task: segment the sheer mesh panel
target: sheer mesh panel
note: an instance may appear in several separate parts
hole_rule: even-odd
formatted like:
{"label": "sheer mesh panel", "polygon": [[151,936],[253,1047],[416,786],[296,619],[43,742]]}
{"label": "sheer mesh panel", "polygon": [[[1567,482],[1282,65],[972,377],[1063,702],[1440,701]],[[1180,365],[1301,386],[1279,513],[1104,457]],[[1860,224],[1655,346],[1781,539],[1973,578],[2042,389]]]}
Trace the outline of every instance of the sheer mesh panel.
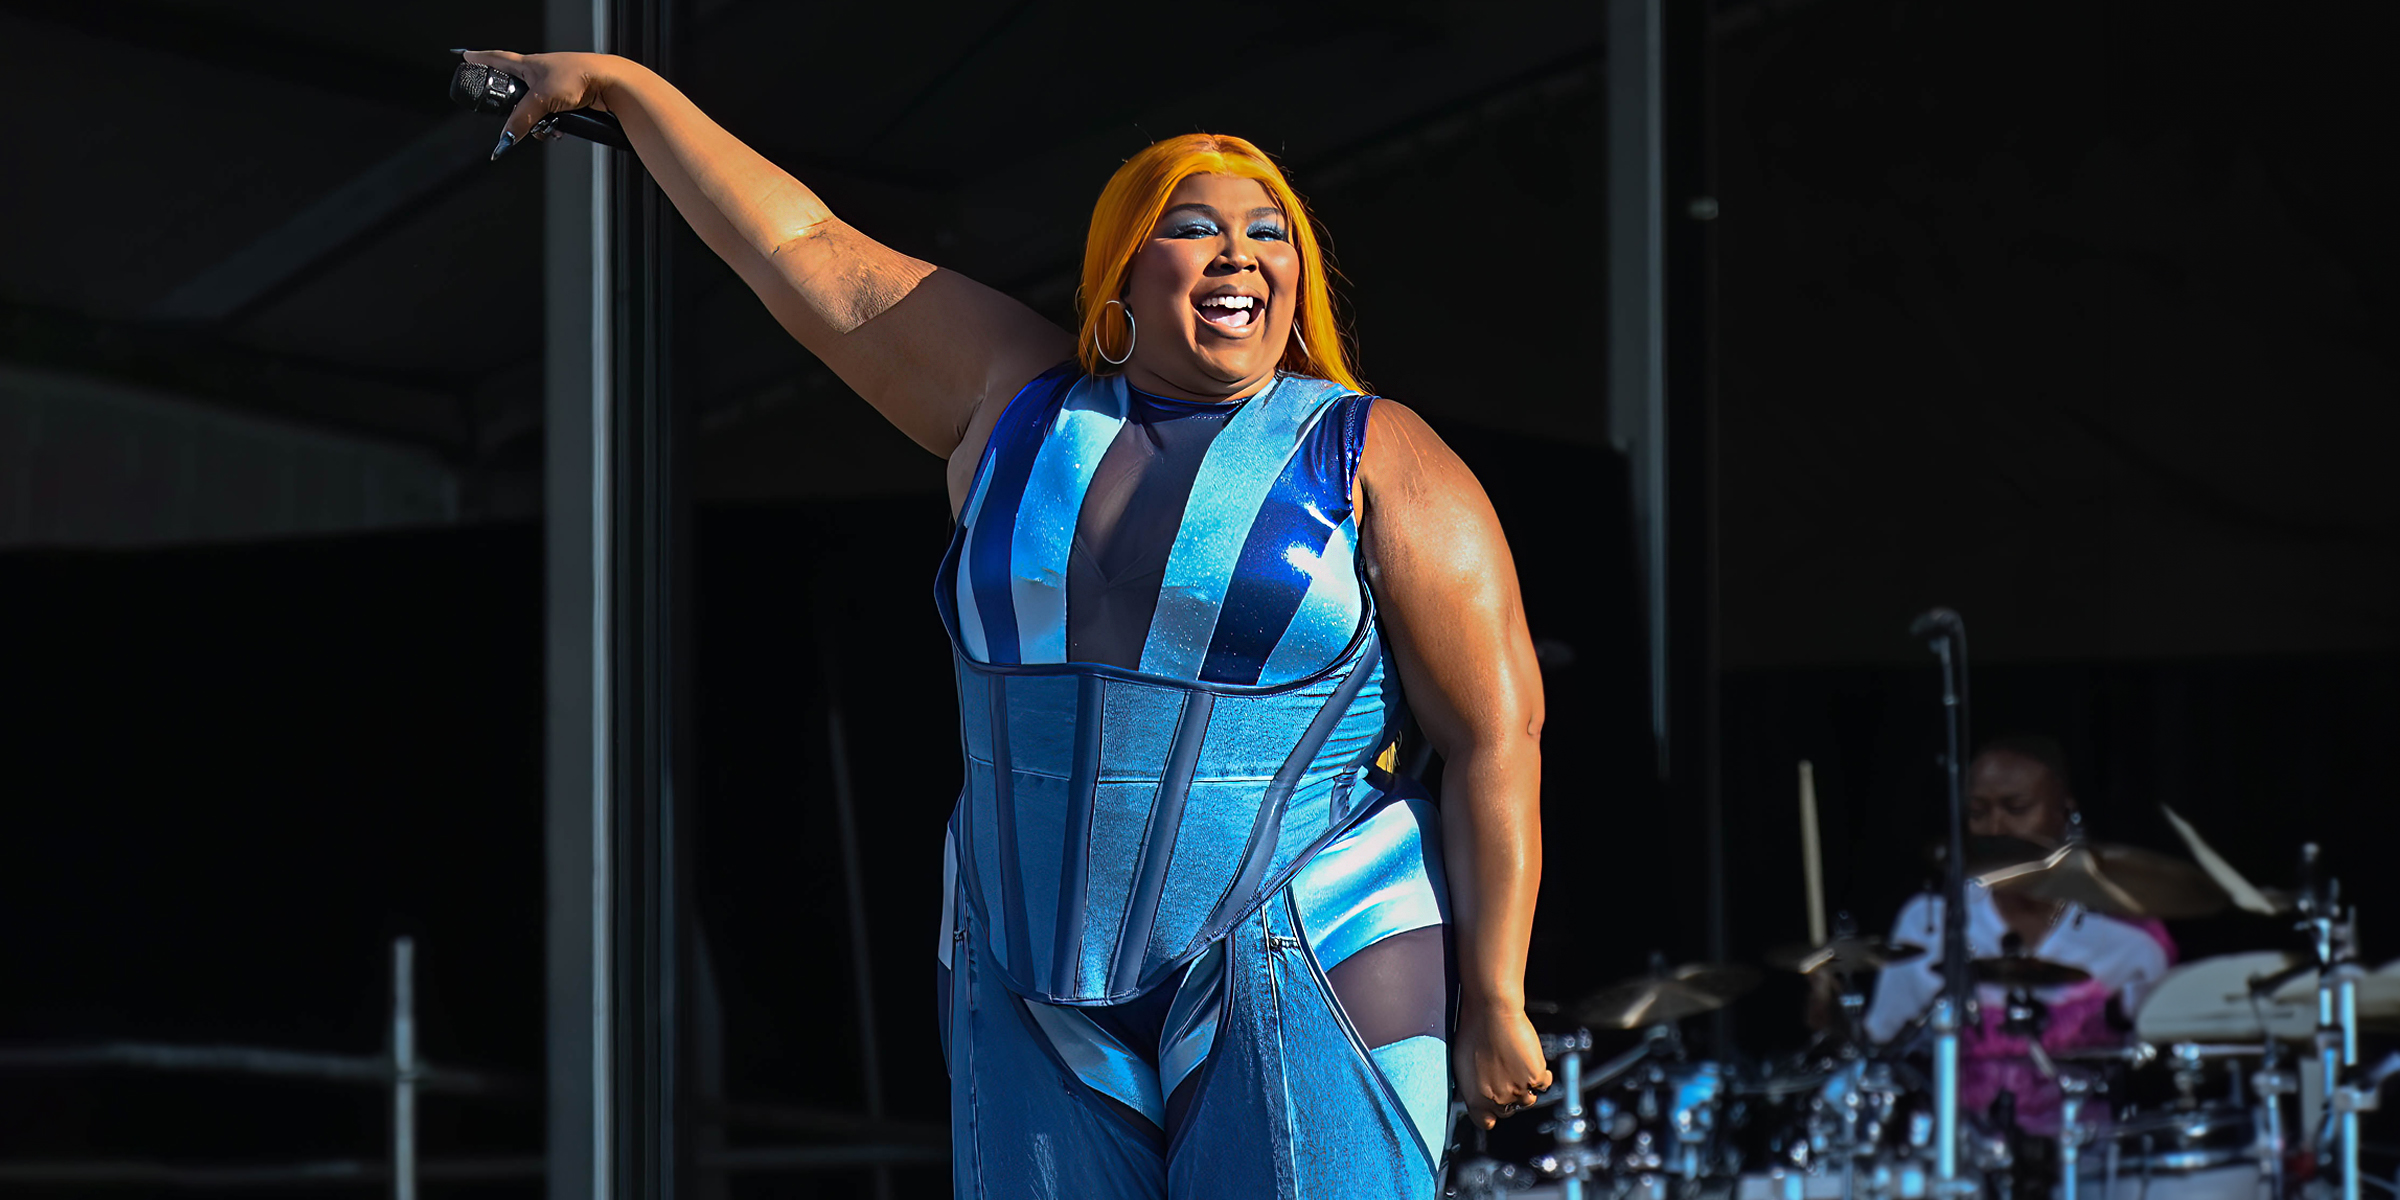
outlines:
{"label": "sheer mesh panel", "polygon": [[1327,973],[1337,1000],[1369,1049],[1421,1035],[1445,1037],[1448,989],[1446,942],[1442,926],[1428,926],[1382,939],[1351,955]]}
{"label": "sheer mesh panel", "polygon": [[1082,502],[1068,567],[1068,660],[1138,669],[1170,554],[1180,528],[1190,491],[1210,443],[1240,405],[1166,400],[1135,393],[1129,396],[1129,418],[1103,456]]}

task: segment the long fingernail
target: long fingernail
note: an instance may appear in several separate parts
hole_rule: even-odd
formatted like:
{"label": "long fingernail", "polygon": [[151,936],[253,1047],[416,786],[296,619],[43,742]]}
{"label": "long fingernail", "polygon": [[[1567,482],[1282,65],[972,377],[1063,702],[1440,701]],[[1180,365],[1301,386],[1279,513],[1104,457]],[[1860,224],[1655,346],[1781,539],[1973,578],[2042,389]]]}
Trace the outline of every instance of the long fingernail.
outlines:
{"label": "long fingernail", "polygon": [[456,54],[462,54],[468,51],[469,48],[451,48],[448,52]]}
{"label": "long fingernail", "polygon": [[504,132],[497,143],[490,156],[490,160],[495,160],[508,150],[515,141],[514,134]]}

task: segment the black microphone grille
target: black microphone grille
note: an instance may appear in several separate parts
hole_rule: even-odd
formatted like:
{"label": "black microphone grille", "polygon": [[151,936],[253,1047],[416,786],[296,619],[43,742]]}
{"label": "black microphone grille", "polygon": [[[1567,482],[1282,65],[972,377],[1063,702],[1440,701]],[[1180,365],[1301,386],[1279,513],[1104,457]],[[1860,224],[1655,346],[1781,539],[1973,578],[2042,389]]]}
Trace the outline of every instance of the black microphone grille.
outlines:
{"label": "black microphone grille", "polygon": [[451,100],[460,107],[474,112],[503,113],[510,111],[525,94],[526,88],[521,80],[495,68],[473,64],[461,64],[454,73],[449,92]]}

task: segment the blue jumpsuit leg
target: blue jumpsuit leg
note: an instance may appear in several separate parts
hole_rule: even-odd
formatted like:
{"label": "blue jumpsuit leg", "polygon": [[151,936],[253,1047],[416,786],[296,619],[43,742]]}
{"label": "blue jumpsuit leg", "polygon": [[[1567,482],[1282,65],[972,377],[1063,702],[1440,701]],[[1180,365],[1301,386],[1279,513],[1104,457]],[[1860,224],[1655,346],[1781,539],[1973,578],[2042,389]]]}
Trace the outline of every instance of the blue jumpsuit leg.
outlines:
{"label": "blue jumpsuit leg", "polygon": [[1410,1105],[1447,1105],[1447,1067],[1437,1050],[1430,1069],[1390,1078],[1352,1030],[1300,925],[1290,891],[1286,888],[1228,935],[1227,993],[1219,1030],[1188,1113],[1168,1152],[1168,1195],[1175,1197],[1255,1196],[1310,1200],[1428,1200],[1435,1195],[1439,1146],[1428,1149],[1409,1117]]}
{"label": "blue jumpsuit leg", "polygon": [[[1369,1050],[1340,1006],[1326,967],[1390,934],[1442,922],[1443,893],[1431,806],[1413,804],[1380,809],[1235,927],[1181,980],[1159,1046],[1126,1047],[1077,1010],[1034,1006],[1003,987],[984,959],[988,943],[962,895],[953,902],[944,1012],[957,1196],[1305,1200],[1432,1200],[1450,1097],[1446,1046],[1440,1037],[1414,1037]],[[1164,1099],[1185,1082],[1189,1070],[1189,1099],[1171,1122]]]}
{"label": "blue jumpsuit leg", "polygon": [[1026,1002],[1000,986],[996,972],[981,969],[985,942],[972,914],[961,904],[957,920],[967,936],[953,940],[950,966],[945,972],[954,1190],[956,1200],[1163,1200],[1166,1192],[1159,1134],[1137,1127],[1133,1119],[1114,1111],[1061,1061],[1056,1048],[1027,1011]]}

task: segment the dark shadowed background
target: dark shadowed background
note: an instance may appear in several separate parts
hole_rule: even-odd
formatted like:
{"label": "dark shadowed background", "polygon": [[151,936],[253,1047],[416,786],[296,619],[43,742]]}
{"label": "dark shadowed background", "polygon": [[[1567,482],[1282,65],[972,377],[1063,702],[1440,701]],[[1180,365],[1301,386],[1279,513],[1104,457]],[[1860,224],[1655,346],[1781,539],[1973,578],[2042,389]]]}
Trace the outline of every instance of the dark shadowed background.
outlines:
{"label": "dark shadowed background", "polygon": [[[1831,902],[1877,928],[1928,873],[1918,850],[1940,827],[1936,677],[1905,622],[1938,602],[1970,623],[1978,728],[2058,734],[2097,836],[2172,847],[2156,805],[2171,802],[2253,877],[2282,883],[2302,840],[2325,841],[2380,962],[2400,885],[2382,866],[2400,829],[2388,752],[2400,727],[2400,372],[2386,64],[2400,9],[2314,0],[2265,9],[2142,3],[1716,2],[1717,571],[1730,952],[1741,959],[1803,934],[1794,764],[1817,764]],[[0,65],[20,96],[0,183],[0,1048],[117,1039],[378,1051],[389,937],[417,938],[424,1053],[439,1062],[536,1077],[542,1060],[541,146],[484,162],[498,123],[444,108],[449,45],[540,49],[538,3],[327,5],[291,0],[0,1]],[[1425,413],[1483,478],[1509,530],[1548,667],[1547,874],[1529,987],[1557,999],[1704,946],[1698,817],[1654,804],[1625,469],[1604,421],[1604,50],[1598,4],[1326,3],[1223,12],[1070,2],[825,6],[693,0],[679,12],[677,82],[868,232],[1069,319],[1084,218],[1111,169],[1150,139],[1198,128],[1242,134],[1277,152],[1331,235],[1369,381]],[[673,250],[674,396],[697,428],[694,900],[721,996],[728,1101],[854,1110],[863,1091],[828,737],[838,707],[861,808],[872,993],[893,1116],[934,1125],[945,1109],[931,995],[941,823],[958,784],[953,703],[928,589],[948,525],[938,462],[877,421],[686,234]],[[375,1092],[211,1077],[0,1071],[0,1162],[254,1163],[381,1154],[384,1110]],[[542,1126],[530,1101],[435,1098],[425,1108],[429,1156],[531,1154]],[[1778,985],[1736,1010],[1738,1053],[1796,1045],[1798,988]],[[734,1195],[869,1195],[864,1172],[736,1176]],[[2187,956],[2264,945],[2275,930],[2234,918],[2175,926]],[[942,1194],[940,1168],[901,1172],[903,1194]],[[524,1182],[442,1189],[531,1196]]]}

